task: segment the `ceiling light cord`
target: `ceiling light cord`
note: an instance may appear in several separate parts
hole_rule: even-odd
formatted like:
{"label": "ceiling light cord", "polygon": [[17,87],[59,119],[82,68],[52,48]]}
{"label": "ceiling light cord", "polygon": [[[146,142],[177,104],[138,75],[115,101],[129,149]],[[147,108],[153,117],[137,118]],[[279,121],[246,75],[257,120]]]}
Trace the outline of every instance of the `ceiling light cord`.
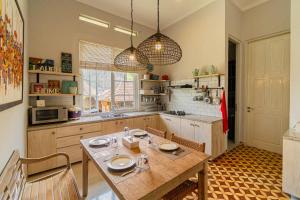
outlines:
{"label": "ceiling light cord", "polygon": [[160,7],[160,0],[157,0],[157,25],[158,23],[157,28],[157,32],[160,33],[160,9],[159,11]]}
{"label": "ceiling light cord", "polygon": [[130,37],[131,43],[131,47],[133,47],[133,0],[131,0],[131,33]]}

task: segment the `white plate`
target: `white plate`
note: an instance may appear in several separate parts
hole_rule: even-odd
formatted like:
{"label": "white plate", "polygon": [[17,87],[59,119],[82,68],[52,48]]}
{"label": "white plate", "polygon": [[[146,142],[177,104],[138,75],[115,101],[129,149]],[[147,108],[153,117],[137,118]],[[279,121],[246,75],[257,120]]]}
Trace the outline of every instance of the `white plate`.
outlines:
{"label": "white plate", "polygon": [[94,139],[90,141],[89,140],[89,145],[93,147],[99,147],[104,146],[109,144],[109,139],[107,138],[97,138],[95,139]]}
{"label": "white plate", "polygon": [[167,151],[171,151],[175,150],[179,148],[177,144],[173,143],[164,143],[159,145],[159,149]]}
{"label": "white plate", "polygon": [[113,170],[124,170],[133,167],[135,164],[135,160],[129,156],[127,155],[116,155],[118,156],[114,156],[111,160],[109,160],[107,164],[108,168],[112,169]]}
{"label": "white plate", "polygon": [[139,137],[147,135],[147,132],[143,130],[137,129],[133,130],[131,130],[130,133],[137,137]]}

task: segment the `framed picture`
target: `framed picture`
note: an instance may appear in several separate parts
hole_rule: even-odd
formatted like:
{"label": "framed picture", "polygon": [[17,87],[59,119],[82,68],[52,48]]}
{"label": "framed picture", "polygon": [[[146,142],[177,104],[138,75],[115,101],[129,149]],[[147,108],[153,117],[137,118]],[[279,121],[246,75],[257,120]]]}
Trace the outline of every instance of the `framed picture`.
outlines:
{"label": "framed picture", "polygon": [[23,101],[23,86],[24,64],[24,20],[17,0],[0,0],[0,111],[4,110],[22,103]]}

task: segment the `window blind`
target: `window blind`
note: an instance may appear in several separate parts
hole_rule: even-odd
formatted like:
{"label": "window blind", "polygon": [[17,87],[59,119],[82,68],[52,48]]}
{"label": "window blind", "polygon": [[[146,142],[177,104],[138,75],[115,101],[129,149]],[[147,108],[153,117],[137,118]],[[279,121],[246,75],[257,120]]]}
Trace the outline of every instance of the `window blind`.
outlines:
{"label": "window blind", "polygon": [[114,71],[118,71],[114,66],[114,59],[117,55],[123,51],[123,49],[108,46],[84,41],[80,41],[79,44],[79,49],[80,67],[83,68],[89,68],[103,70]]}

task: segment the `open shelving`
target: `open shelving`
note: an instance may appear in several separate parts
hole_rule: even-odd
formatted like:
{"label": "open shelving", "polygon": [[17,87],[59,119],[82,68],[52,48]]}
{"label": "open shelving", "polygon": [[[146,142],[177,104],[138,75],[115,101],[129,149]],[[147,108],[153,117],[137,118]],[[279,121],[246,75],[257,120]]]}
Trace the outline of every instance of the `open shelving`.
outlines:
{"label": "open shelving", "polygon": [[50,75],[65,76],[79,77],[81,75],[79,74],[71,73],[55,72],[49,71],[33,70],[28,70],[28,73],[33,74],[41,74]]}
{"label": "open shelving", "polygon": [[[51,75],[58,76],[73,77],[73,81],[76,81],[76,77],[80,77],[80,74],[74,73],[55,72],[50,71],[32,70],[28,70],[28,73],[31,74],[36,75],[36,83],[40,83],[40,75]],[[64,94],[60,93],[56,94],[50,94],[47,93],[43,94],[29,94],[29,97],[36,97],[38,101],[40,98],[41,97],[72,97],[73,99],[73,105],[77,104],[76,103],[76,96],[81,96],[78,94]]]}
{"label": "open shelving", "polygon": [[34,94],[29,94],[30,97],[68,97],[79,96],[79,94],[64,94],[60,93],[50,94],[44,93],[46,94],[42,93],[38,93]]}
{"label": "open shelving", "polygon": [[196,87],[195,90],[201,90],[199,83],[199,80],[202,78],[208,78],[217,77],[218,79],[218,87],[214,88],[209,88],[207,89],[212,89],[223,90],[223,87],[221,87],[221,76],[224,76],[225,74],[216,73],[216,74],[203,75],[195,76],[194,77],[196,83]]}

